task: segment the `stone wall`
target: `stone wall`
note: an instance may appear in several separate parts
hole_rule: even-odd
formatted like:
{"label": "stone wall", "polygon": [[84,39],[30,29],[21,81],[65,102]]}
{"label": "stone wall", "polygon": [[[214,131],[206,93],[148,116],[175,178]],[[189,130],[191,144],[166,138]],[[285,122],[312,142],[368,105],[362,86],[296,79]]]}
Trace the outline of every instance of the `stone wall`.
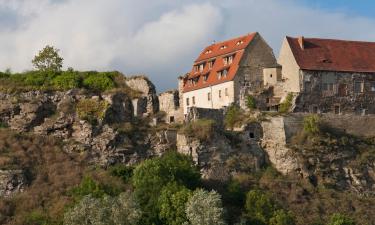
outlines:
{"label": "stone wall", "polygon": [[188,107],[188,112],[185,117],[185,122],[188,122],[193,121],[199,119],[210,119],[216,121],[217,125],[222,125],[224,120],[225,110],[223,109],[208,109],[204,108],[190,107],[189,109]]}
{"label": "stone wall", "polygon": [[[302,74],[303,79],[301,82],[302,89],[300,94],[297,98],[295,112],[319,112],[323,113],[330,112],[334,112],[338,114],[375,114],[375,74],[355,73],[333,72],[303,71]],[[355,90],[355,86],[357,86],[357,90]]]}
{"label": "stone wall", "polygon": [[159,111],[159,105],[155,87],[151,81],[149,81],[147,77],[143,76],[132,76],[134,77],[127,78],[126,83],[130,88],[140,93],[140,96],[137,101],[133,101],[134,106],[133,106],[136,110],[133,115],[142,116],[143,114],[148,115],[153,114]]}
{"label": "stone wall", "polygon": [[158,99],[159,97],[159,110],[166,113],[164,120],[165,122],[169,123],[178,122],[182,122],[183,120],[183,114],[180,108],[180,99],[179,92],[176,90],[172,90],[159,94]]}

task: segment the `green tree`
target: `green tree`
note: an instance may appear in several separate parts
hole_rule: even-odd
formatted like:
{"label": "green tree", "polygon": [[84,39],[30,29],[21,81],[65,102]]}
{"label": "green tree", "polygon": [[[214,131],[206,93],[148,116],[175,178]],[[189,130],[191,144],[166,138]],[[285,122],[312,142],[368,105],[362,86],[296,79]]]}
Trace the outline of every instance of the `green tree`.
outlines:
{"label": "green tree", "polygon": [[253,224],[263,224],[265,225],[269,223],[269,221],[272,217],[277,208],[277,206],[270,196],[258,190],[252,190],[247,193],[245,206],[246,214],[246,215]]}
{"label": "green tree", "polygon": [[90,195],[85,196],[80,202],[71,209],[67,211],[64,215],[64,224],[67,225],[133,225],[137,224],[141,216],[141,212],[139,207],[133,196],[131,192],[125,192],[116,197],[105,196],[101,199],[95,198]]}
{"label": "green tree", "polygon": [[333,214],[330,219],[328,225],[354,225],[356,224],[354,220],[351,218],[347,216],[340,214]]}
{"label": "green tree", "polygon": [[289,112],[292,106],[293,97],[294,97],[293,93],[288,93],[288,94],[284,101],[280,104],[279,111],[279,112],[284,113],[285,113]]}
{"label": "green tree", "polygon": [[159,198],[159,203],[160,211],[159,215],[166,225],[180,225],[186,223],[187,221],[185,210],[186,203],[191,196],[192,195],[192,191],[183,186],[174,182],[168,184],[162,189],[161,194]]}
{"label": "green tree", "polygon": [[270,225],[295,225],[295,221],[293,216],[289,213],[282,209],[274,212],[273,217],[270,219],[269,224]]}
{"label": "green tree", "polygon": [[229,107],[225,115],[224,122],[227,128],[233,129],[236,124],[241,120],[242,113],[241,109],[237,106],[235,105],[233,105]]}
{"label": "green tree", "polygon": [[312,115],[304,117],[303,124],[304,131],[307,133],[314,134],[318,133],[320,130],[320,119],[318,115]]}
{"label": "green tree", "polygon": [[222,225],[226,224],[223,218],[224,210],[222,206],[221,196],[215,191],[211,191],[209,192],[202,189],[199,189],[194,192],[192,196],[187,203],[186,208],[186,214],[189,221],[191,225]]}
{"label": "green tree", "polygon": [[56,72],[60,71],[62,67],[63,59],[59,54],[59,50],[54,48],[55,47],[51,46],[48,45],[42,49],[34,58],[32,62],[35,68],[41,71],[51,71]]}
{"label": "green tree", "polygon": [[160,224],[159,215],[160,208],[158,205],[158,199],[163,188],[166,185],[170,182],[175,182],[178,184],[185,186],[190,189],[196,188],[200,182],[200,174],[198,168],[193,163],[190,157],[174,152],[169,152],[161,157],[147,160],[142,163],[135,168],[132,179],[132,182],[135,188],[135,194],[142,208],[144,215],[142,219],[143,224]]}

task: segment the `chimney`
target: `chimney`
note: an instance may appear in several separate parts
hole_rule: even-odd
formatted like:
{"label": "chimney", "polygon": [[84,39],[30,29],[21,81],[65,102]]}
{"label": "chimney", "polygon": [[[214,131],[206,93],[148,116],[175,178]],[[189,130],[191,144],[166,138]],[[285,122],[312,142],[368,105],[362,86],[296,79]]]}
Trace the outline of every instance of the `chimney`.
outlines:
{"label": "chimney", "polygon": [[300,46],[300,47],[303,51],[305,48],[304,38],[305,37],[301,36],[299,37],[298,38],[298,42]]}

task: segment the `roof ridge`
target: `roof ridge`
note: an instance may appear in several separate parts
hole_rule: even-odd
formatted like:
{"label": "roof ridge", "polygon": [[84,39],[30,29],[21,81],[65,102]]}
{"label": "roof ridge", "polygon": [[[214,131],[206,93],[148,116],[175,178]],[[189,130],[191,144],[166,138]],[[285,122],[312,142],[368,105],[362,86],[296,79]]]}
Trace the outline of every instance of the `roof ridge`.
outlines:
{"label": "roof ridge", "polygon": [[[374,44],[375,42],[375,41],[367,41],[351,40],[338,39],[328,38],[320,38],[312,37],[308,37],[302,36],[305,38],[303,39],[308,41],[309,39],[312,40],[317,40],[334,41],[346,42],[363,43],[370,43]],[[296,37],[286,36],[286,38],[298,39],[298,37]]]}
{"label": "roof ridge", "polygon": [[218,42],[215,41],[215,43],[213,43],[210,45],[205,48],[207,48],[211,46],[217,45],[220,44],[231,41],[233,41],[233,40],[242,38],[253,35],[255,35],[259,32],[250,32],[252,33],[248,33],[244,35],[239,36],[225,40]]}

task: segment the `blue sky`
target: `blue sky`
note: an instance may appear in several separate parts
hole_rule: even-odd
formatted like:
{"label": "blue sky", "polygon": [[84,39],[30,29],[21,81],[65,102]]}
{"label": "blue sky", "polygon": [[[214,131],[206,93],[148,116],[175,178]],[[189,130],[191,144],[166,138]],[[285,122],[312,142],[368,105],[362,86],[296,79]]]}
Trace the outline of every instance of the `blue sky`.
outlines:
{"label": "blue sky", "polygon": [[375,1],[373,0],[302,0],[304,4],[308,6],[309,7],[321,10],[341,12],[350,15],[359,16],[363,16],[375,18]]}
{"label": "blue sky", "polygon": [[193,62],[203,48],[214,40],[219,41],[253,32],[258,31],[273,49],[277,55],[285,35],[370,41],[375,41],[375,0],[268,0],[109,0],[0,0],[0,71],[9,68],[13,71],[23,71],[32,69],[31,58],[47,44],[57,47],[64,59],[64,68],[71,67],[78,70],[119,70],[127,76],[145,74],[153,81],[159,92],[177,87],[177,77],[190,71]]}

